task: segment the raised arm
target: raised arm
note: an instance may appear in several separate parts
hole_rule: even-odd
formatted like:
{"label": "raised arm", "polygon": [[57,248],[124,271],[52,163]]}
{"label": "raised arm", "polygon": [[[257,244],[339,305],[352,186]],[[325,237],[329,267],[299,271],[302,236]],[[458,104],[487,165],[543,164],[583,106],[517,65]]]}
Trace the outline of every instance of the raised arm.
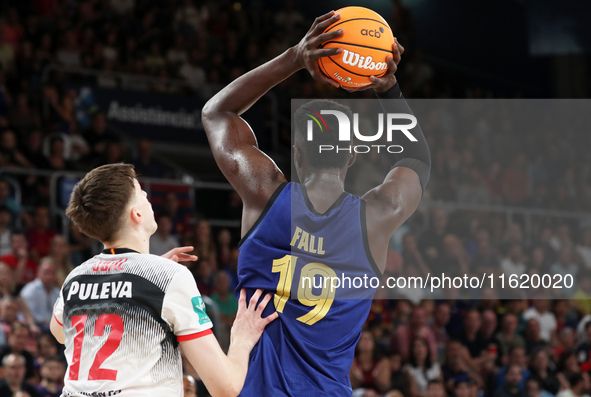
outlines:
{"label": "raised arm", "polygon": [[[402,144],[404,151],[392,163],[392,168],[381,184],[367,192],[363,197],[367,204],[367,219],[369,243],[373,257],[383,272],[385,265],[387,248],[389,240],[396,229],[401,225],[414,213],[418,206],[424,189],[430,177],[431,161],[429,148],[419,124],[411,132],[417,141],[406,141]],[[382,105],[383,111],[387,113],[398,113],[413,114],[402,94],[394,74],[404,49],[396,40],[392,49],[392,56],[387,57],[388,71],[382,78],[371,77],[372,84],[362,89],[373,88]]]}
{"label": "raised arm", "polygon": [[338,54],[341,49],[320,49],[322,42],[341,36],[343,31],[338,31],[322,34],[325,28],[341,17],[331,12],[316,19],[309,31],[299,44],[289,49],[279,56],[238,78],[223,89],[208,101],[202,110],[202,120],[215,160],[223,173],[242,198],[244,205],[242,224],[242,235],[250,229],[264,208],[270,197],[280,184],[286,181],[285,177],[274,161],[259,149],[255,135],[246,121],[239,117],[269,90],[302,68],[307,68],[314,78],[338,87],[338,84],[320,73],[316,60],[321,57]]}

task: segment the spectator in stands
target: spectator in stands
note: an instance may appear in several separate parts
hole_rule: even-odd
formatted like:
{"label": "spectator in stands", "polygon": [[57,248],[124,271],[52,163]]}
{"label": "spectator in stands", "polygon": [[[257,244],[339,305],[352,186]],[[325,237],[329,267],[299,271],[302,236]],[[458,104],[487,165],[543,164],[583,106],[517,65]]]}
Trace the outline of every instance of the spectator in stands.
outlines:
{"label": "spectator in stands", "polygon": [[137,157],[133,163],[135,169],[138,174],[146,177],[159,178],[163,176],[164,172],[161,166],[157,162],[153,160],[152,155],[151,143],[146,139],[139,139],[137,146]]}
{"label": "spectator in stands", "polygon": [[27,232],[27,241],[29,242],[29,246],[31,258],[37,262],[42,258],[46,256],[50,253],[50,247],[52,239],[59,233],[56,230],[50,227],[50,219],[49,208],[44,205],[39,205],[34,208],[32,218],[32,222],[31,226]]}
{"label": "spectator in stands", "polygon": [[49,138],[49,148],[48,167],[46,168],[56,171],[71,171],[76,169],[75,165],[66,159],[65,142],[64,137],[58,134],[55,134]]}
{"label": "spectator in stands", "polygon": [[473,395],[471,391],[473,383],[472,379],[467,376],[459,376],[458,378],[452,379],[453,383],[453,395],[456,397],[472,397]]}
{"label": "spectator in stands", "polygon": [[397,351],[393,351],[389,354],[390,376],[390,386],[391,390],[399,391],[403,395],[407,395],[411,394],[411,387],[414,387],[414,384],[411,385],[410,379],[407,375],[403,370],[402,360],[402,356]]}
{"label": "spectator in stands", "polygon": [[23,392],[30,397],[40,397],[35,387],[31,384],[25,381],[27,363],[26,359],[23,355],[16,353],[12,353],[5,355],[2,359],[2,364],[5,369],[5,379],[0,382],[0,396],[17,396]]}
{"label": "spectator in stands", "polygon": [[215,270],[214,265],[211,261],[207,259],[200,260],[196,265],[196,274],[194,274],[198,288],[201,294],[209,296],[213,291]]}
{"label": "spectator in stands", "polygon": [[430,271],[419,249],[416,237],[413,233],[407,233],[402,239],[402,257],[405,269],[411,267],[418,269],[425,278]]}
{"label": "spectator in stands", "polygon": [[0,327],[2,331],[0,333],[2,336],[2,344],[6,344],[9,336],[12,331],[12,325],[17,321],[18,311],[18,304],[15,298],[9,297],[4,297],[0,302]]}
{"label": "spectator in stands", "polygon": [[434,335],[431,330],[427,325],[427,320],[424,308],[417,306],[412,309],[408,324],[403,324],[398,327],[394,333],[391,342],[392,348],[397,351],[400,352],[404,360],[407,360],[409,356],[411,343],[416,337],[421,337],[427,340],[430,348],[432,357],[437,357],[437,346]]}
{"label": "spectator in stands", "polygon": [[549,360],[547,352],[543,349],[539,349],[532,353],[529,365],[530,373],[529,379],[535,379],[541,388],[553,395],[557,394],[560,388],[560,383],[558,379],[549,368]]}
{"label": "spectator in stands", "polygon": [[501,252],[508,255],[508,253],[515,244],[520,244],[524,250],[525,241],[522,226],[516,222],[512,222],[507,225],[505,233],[503,240],[499,246]]}
{"label": "spectator in stands", "polygon": [[157,218],[158,230],[150,238],[150,250],[152,254],[160,256],[174,248],[178,247],[179,243],[178,239],[171,235],[172,227],[172,222],[170,216],[166,214],[160,214]]}
{"label": "spectator in stands", "polygon": [[443,384],[440,380],[433,380],[431,381],[430,381],[427,387],[426,397],[445,397],[447,396],[444,385]]}
{"label": "spectator in stands", "polygon": [[30,169],[34,167],[19,150],[16,135],[13,130],[7,129],[0,133],[0,166],[8,168],[26,168]]}
{"label": "spectator in stands", "polygon": [[580,373],[581,371],[577,358],[577,353],[573,350],[565,351],[562,353],[558,362],[558,371],[561,376],[568,381],[572,375]]}
{"label": "spectator in stands", "polygon": [[530,377],[526,383],[526,387],[527,397],[552,397],[556,395],[541,388],[540,382],[536,379],[532,377]]}
{"label": "spectator in stands", "polygon": [[189,375],[184,375],[183,378],[183,386],[184,392],[183,397],[197,397],[197,391],[195,379],[191,376]]}
{"label": "spectator in stands", "polygon": [[542,275],[549,273],[549,269],[548,262],[546,258],[545,250],[541,247],[537,246],[531,251],[530,260],[527,266],[528,272],[531,272],[533,270]]}
{"label": "spectator in stands", "polygon": [[26,304],[29,308],[38,327],[47,330],[53,314],[53,305],[59,296],[60,290],[57,285],[55,266],[51,263],[46,262],[39,267],[37,278],[33,281],[25,285],[21,291],[21,295]]}
{"label": "spectator in stands", "polygon": [[228,268],[230,265],[232,252],[231,241],[232,237],[230,231],[227,229],[223,229],[218,232],[217,238],[217,256],[218,264],[220,268]]}
{"label": "spectator in stands", "polygon": [[586,268],[579,271],[578,284],[579,284],[577,290],[573,296],[574,304],[577,308],[581,314],[585,315],[591,313],[591,270]]}
{"label": "spectator in stands", "polygon": [[570,387],[568,389],[560,391],[557,395],[557,397],[579,397],[586,396],[589,389],[589,383],[588,374],[584,373],[573,373],[568,379]]}
{"label": "spectator in stands", "polygon": [[[20,216],[23,211],[22,207],[11,195],[11,189],[9,183],[5,180],[0,178],[0,206],[5,207],[10,211],[15,219]],[[13,226],[13,224],[10,225]]]}
{"label": "spectator in stands", "polygon": [[495,377],[494,382],[494,390],[501,388],[505,385],[507,379],[507,375],[511,368],[511,367],[516,366],[520,368],[520,372],[522,375],[518,383],[519,389],[524,389],[527,380],[530,375],[530,373],[527,367],[527,361],[528,357],[524,348],[517,346],[513,346],[510,351],[507,358],[507,364],[500,368]]}
{"label": "spectator in stands", "polygon": [[196,222],[194,229],[194,241],[193,245],[195,248],[195,254],[201,259],[206,259],[212,262],[212,264],[217,265],[217,251],[215,243],[212,236],[211,226],[209,221],[205,219],[201,219]]}
{"label": "spectator in stands", "polygon": [[172,235],[178,238],[182,237],[189,231],[189,227],[186,218],[183,214],[179,204],[177,193],[172,191],[169,191],[165,193],[163,200],[163,209],[162,213],[168,215],[172,221]]}
{"label": "spectator in stands", "polygon": [[585,362],[591,362],[591,320],[586,322],[584,326],[585,332],[585,339],[580,343],[576,349],[578,362],[581,364]]}
{"label": "spectator in stands", "polygon": [[11,238],[11,253],[0,258],[0,262],[3,262],[13,269],[16,288],[18,289],[34,279],[37,271],[37,262],[30,257],[27,238],[23,232],[19,231],[13,231]]}
{"label": "spectator in stands", "polygon": [[572,277],[573,281],[571,288],[566,288],[565,284],[565,293],[569,294],[573,294],[576,290],[577,286],[577,278],[579,270],[579,266],[573,261],[572,256],[572,251],[570,247],[565,247],[560,250],[557,262],[552,265],[550,270],[552,274],[558,274],[564,277]]}
{"label": "spectator in stands", "polygon": [[571,229],[569,223],[561,223],[556,229],[556,234],[552,236],[549,242],[551,246],[556,252],[560,252],[564,248],[574,249],[574,243],[571,236]]}
{"label": "spectator in stands", "polygon": [[12,219],[12,215],[8,207],[4,206],[0,206],[0,257],[7,255],[11,252],[10,241],[11,229]]}
{"label": "spectator in stands", "polygon": [[448,218],[444,209],[435,209],[431,211],[431,227],[426,232],[422,234],[419,240],[421,246],[421,250],[430,258],[435,258],[443,253],[443,240],[447,232]]}
{"label": "spectator in stands", "polygon": [[507,256],[501,262],[500,266],[503,273],[508,276],[512,275],[516,275],[520,276],[526,273],[527,267],[524,260],[525,258],[522,245],[518,243],[514,243],[510,248]]}
{"label": "spectator in stands", "polygon": [[591,269],[591,228],[587,228],[581,231],[579,244],[576,245],[576,250],[581,258],[582,263],[587,269]]}
{"label": "spectator in stands", "polygon": [[189,59],[179,68],[179,74],[186,80],[190,87],[197,92],[201,92],[204,86],[204,83],[206,79],[206,75],[204,70],[202,66],[203,64],[202,60],[203,56],[202,52],[198,49],[194,49],[190,52]]}
{"label": "spectator in stands", "polygon": [[30,379],[35,376],[34,359],[32,353],[25,349],[31,336],[29,329],[25,324],[18,322],[13,323],[12,331],[8,339],[8,344],[0,346],[0,360],[3,360],[7,356],[11,354],[16,354],[21,355],[24,357],[26,364],[26,368],[25,379]]}
{"label": "spectator in stands", "polygon": [[502,357],[508,354],[513,347],[518,347],[525,348],[525,342],[521,335],[517,334],[518,319],[516,315],[509,313],[503,317],[501,324],[501,330],[495,335],[499,346],[499,355]]}
{"label": "spectator in stands", "polygon": [[35,368],[40,369],[42,364],[48,359],[57,355],[58,355],[58,343],[52,334],[41,334],[37,341],[37,353],[35,363]]}
{"label": "spectator in stands", "polygon": [[557,327],[557,331],[561,331],[565,328],[573,329],[577,327],[578,321],[578,315],[575,310],[575,306],[572,301],[564,299],[558,299],[553,301],[553,311],[556,321]]}
{"label": "spectator in stands", "polygon": [[384,392],[390,388],[390,365],[387,359],[379,356],[379,353],[375,347],[374,339],[372,333],[368,331],[363,331],[357,346],[355,357],[352,364],[350,372],[351,385],[353,389],[361,388],[373,390],[379,392]]}
{"label": "spectator in stands", "polygon": [[210,297],[215,303],[219,310],[221,323],[220,327],[223,332],[223,336],[219,336],[218,339],[223,349],[225,349],[229,346],[230,338],[230,331],[235,318],[238,307],[238,302],[233,291],[230,288],[230,278],[227,272],[223,271],[219,271],[215,274],[213,292]]}
{"label": "spectator in stands", "polygon": [[69,224],[69,235],[70,239],[69,244],[70,257],[74,266],[78,266],[85,261],[90,257],[93,256],[93,240],[88,237],[80,232],[79,229],[72,224]]}
{"label": "spectator in stands", "polygon": [[485,309],[482,314],[482,324],[480,328],[480,334],[485,343],[489,348],[492,344],[496,344],[495,333],[497,329],[498,322],[496,313],[490,309]]}
{"label": "spectator in stands", "polygon": [[107,143],[119,139],[118,135],[108,127],[105,114],[101,112],[98,112],[93,115],[91,127],[81,135],[88,144],[90,148],[88,163],[92,163],[96,161],[105,153],[107,147]]}
{"label": "spectator in stands", "polygon": [[548,299],[544,299],[542,293],[538,293],[533,300],[533,306],[523,313],[523,317],[526,321],[533,318],[538,320],[540,328],[540,335],[542,339],[548,342],[555,341],[556,335],[555,336],[557,325],[555,315],[550,310],[550,302]]}
{"label": "spectator in stands", "polygon": [[31,164],[37,169],[48,169],[48,164],[47,160],[43,152],[43,135],[42,131],[38,129],[34,129],[27,134],[26,145],[25,149],[24,154]]}
{"label": "spectator in stands", "polygon": [[518,365],[510,365],[506,372],[504,385],[494,393],[494,397],[528,397],[525,391],[525,387],[520,386],[524,377],[522,372],[524,372],[522,367]]}
{"label": "spectator in stands", "polygon": [[546,226],[542,228],[542,229],[537,239],[537,246],[541,247],[544,251],[546,261],[549,265],[555,262],[557,258],[557,250],[552,247],[551,242],[553,238],[553,231],[551,227]]}
{"label": "spectator in stands", "polygon": [[41,381],[37,389],[41,397],[60,397],[63,386],[63,381],[66,371],[66,367],[63,361],[57,356],[54,356],[46,358],[41,366],[40,374],[41,376]]}
{"label": "spectator in stands", "polygon": [[446,358],[442,368],[443,377],[446,384],[446,388],[450,393],[454,392],[457,380],[460,379],[464,379],[467,381],[476,381],[481,384],[480,378],[471,364],[471,359],[468,350],[457,341],[451,340],[446,347]]}
{"label": "spectator in stands", "polygon": [[564,327],[558,334],[558,338],[559,344],[555,351],[556,355],[560,355],[563,351],[568,350],[572,350],[576,349],[577,345],[576,333],[574,328],[568,327]]}
{"label": "spectator in stands", "polygon": [[40,266],[46,263],[52,263],[56,270],[56,282],[58,287],[61,287],[65,279],[74,268],[74,267],[70,259],[70,252],[69,246],[65,237],[61,235],[55,235],[51,241],[49,255],[41,259]]}
{"label": "spectator in stands", "polygon": [[[443,240],[443,251],[440,255],[436,265],[431,265],[430,268],[438,272],[443,272],[447,275],[461,276],[469,273],[469,257],[459,238],[453,234],[447,234]],[[450,288],[445,291],[448,292]]]}
{"label": "spectator in stands", "polygon": [[77,34],[75,30],[70,30],[63,35],[61,42],[63,43],[56,53],[56,58],[62,65],[69,66],[79,66],[80,62],[80,50],[77,43]]}
{"label": "spectator in stands", "polygon": [[531,354],[534,351],[548,346],[548,342],[542,338],[541,333],[540,321],[536,318],[531,318],[526,322],[526,327],[524,332],[524,336],[526,341],[526,350],[527,354]]}
{"label": "spectator in stands", "polygon": [[465,314],[464,321],[464,326],[462,332],[455,337],[461,344],[467,348],[472,358],[478,358],[484,350],[488,347],[487,342],[480,333],[480,329],[482,324],[480,312],[478,310],[472,309]]}
{"label": "spectator in stands", "polygon": [[514,158],[512,166],[504,171],[501,178],[501,183],[503,195],[507,202],[512,205],[521,205],[527,197],[528,193],[529,180],[526,168],[527,164],[527,156],[523,153],[519,153]]}
{"label": "spectator in stands", "polygon": [[472,168],[469,172],[469,176],[467,182],[459,185],[457,197],[459,203],[482,205],[487,204],[490,200],[488,189],[482,178],[480,171],[476,168]]}
{"label": "spectator in stands", "polygon": [[411,350],[409,364],[404,365],[403,369],[414,381],[418,395],[423,396],[426,394],[428,385],[430,381],[443,379],[440,367],[438,362],[433,360],[427,341],[424,339],[419,337],[414,339],[411,345]]}
{"label": "spectator in stands", "polygon": [[449,340],[449,336],[446,329],[451,317],[450,304],[446,302],[442,302],[437,305],[434,312],[433,321],[430,327],[435,339],[437,348],[437,357],[438,361],[442,361],[445,356],[445,346]]}

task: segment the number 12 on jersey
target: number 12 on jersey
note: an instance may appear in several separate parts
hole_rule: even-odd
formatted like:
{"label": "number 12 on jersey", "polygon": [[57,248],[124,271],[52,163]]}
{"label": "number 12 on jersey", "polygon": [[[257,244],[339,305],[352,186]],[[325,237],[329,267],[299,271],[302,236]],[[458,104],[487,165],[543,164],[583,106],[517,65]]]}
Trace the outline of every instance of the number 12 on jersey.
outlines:
{"label": "number 12 on jersey", "polygon": [[[313,307],[310,312],[296,319],[308,325],[312,325],[324,318],[328,312],[334,300],[335,294],[335,290],[323,280],[320,293],[315,294],[312,287],[316,285],[313,280],[317,277],[332,279],[338,277],[333,269],[324,264],[316,262],[312,262],[307,264],[302,268],[297,290],[297,299],[303,305]],[[277,312],[281,313],[284,311],[285,305],[291,294],[291,289],[297,261],[299,257],[292,255],[287,255],[279,259],[273,260],[272,273],[279,273],[279,280],[274,298],[274,302]]]}
{"label": "number 12 on jersey", "polygon": [[[97,353],[90,368],[87,380],[110,380],[115,381],[117,376],[117,370],[107,369],[101,368],[102,363],[115,352],[119,346],[121,342],[124,330],[124,325],[123,320],[119,315],[113,314],[102,314],[95,322],[95,327],[93,336],[103,336],[107,326],[111,327],[107,340]],[[79,375],[83,343],[85,335],[84,330],[88,315],[78,315],[71,318],[72,325],[76,330],[76,334],[74,340],[73,356],[69,371],[69,379],[75,381],[79,379]]]}

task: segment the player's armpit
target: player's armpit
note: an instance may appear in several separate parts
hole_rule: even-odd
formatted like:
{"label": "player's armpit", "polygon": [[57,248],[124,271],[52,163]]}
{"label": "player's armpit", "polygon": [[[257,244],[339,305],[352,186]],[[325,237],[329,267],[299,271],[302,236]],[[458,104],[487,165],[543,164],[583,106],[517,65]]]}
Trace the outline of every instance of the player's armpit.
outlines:
{"label": "player's armpit", "polygon": [[242,230],[244,235],[255,222],[263,210],[267,202],[280,184],[287,180],[273,160],[259,149],[255,136],[248,123],[235,113],[215,111],[205,106],[202,119],[215,160],[222,172],[240,196],[244,204]]}
{"label": "player's armpit", "polygon": [[369,191],[362,197],[366,203],[366,221],[368,241],[371,253],[381,273],[385,270],[387,250],[390,238],[397,228],[405,222],[416,210],[422,197],[422,188],[417,173],[407,167],[396,167],[390,171],[382,184]]}
{"label": "player's armpit", "polygon": [[65,337],[63,329],[63,325],[59,323],[55,315],[55,313],[52,317],[50,324],[50,330],[52,334],[56,339],[59,343],[64,344],[65,342]]}
{"label": "player's armpit", "polygon": [[401,166],[391,170],[387,175],[383,183],[366,193],[362,198],[367,202],[368,210],[368,224],[373,224],[372,219],[369,218],[372,212],[377,216],[375,220],[382,232],[387,233],[389,236],[414,213],[418,206],[422,197],[422,188],[418,175],[414,170]]}
{"label": "player's armpit", "polygon": [[[246,370],[247,362],[244,366],[244,373],[235,373],[236,367],[232,365],[222,350],[217,340],[213,334],[209,333],[201,337],[180,342],[183,353],[203,381],[208,390],[213,397],[222,396],[237,396],[240,392],[243,386],[246,375]],[[248,353],[244,356],[248,358]]]}

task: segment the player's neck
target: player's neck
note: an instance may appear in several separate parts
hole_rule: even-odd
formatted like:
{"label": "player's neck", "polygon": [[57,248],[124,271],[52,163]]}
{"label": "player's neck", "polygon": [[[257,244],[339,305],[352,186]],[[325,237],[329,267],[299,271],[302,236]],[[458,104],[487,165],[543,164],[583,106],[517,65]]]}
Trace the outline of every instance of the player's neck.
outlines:
{"label": "player's neck", "polygon": [[124,237],[115,241],[107,243],[103,243],[105,249],[118,248],[128,248],[143,254],[149,254],[149,236],[142,236],[132,233],[124,233]]}
{"label": "player's neck", "polygon": [[325,192],[334,192],[339,194],[344,191],[344,185],[345,173],[339,169],[325,169],[317,171],[312,171],[305,176],[302,180],[302,184],[305,185],[308,191],[312,191],[319,190]]}

